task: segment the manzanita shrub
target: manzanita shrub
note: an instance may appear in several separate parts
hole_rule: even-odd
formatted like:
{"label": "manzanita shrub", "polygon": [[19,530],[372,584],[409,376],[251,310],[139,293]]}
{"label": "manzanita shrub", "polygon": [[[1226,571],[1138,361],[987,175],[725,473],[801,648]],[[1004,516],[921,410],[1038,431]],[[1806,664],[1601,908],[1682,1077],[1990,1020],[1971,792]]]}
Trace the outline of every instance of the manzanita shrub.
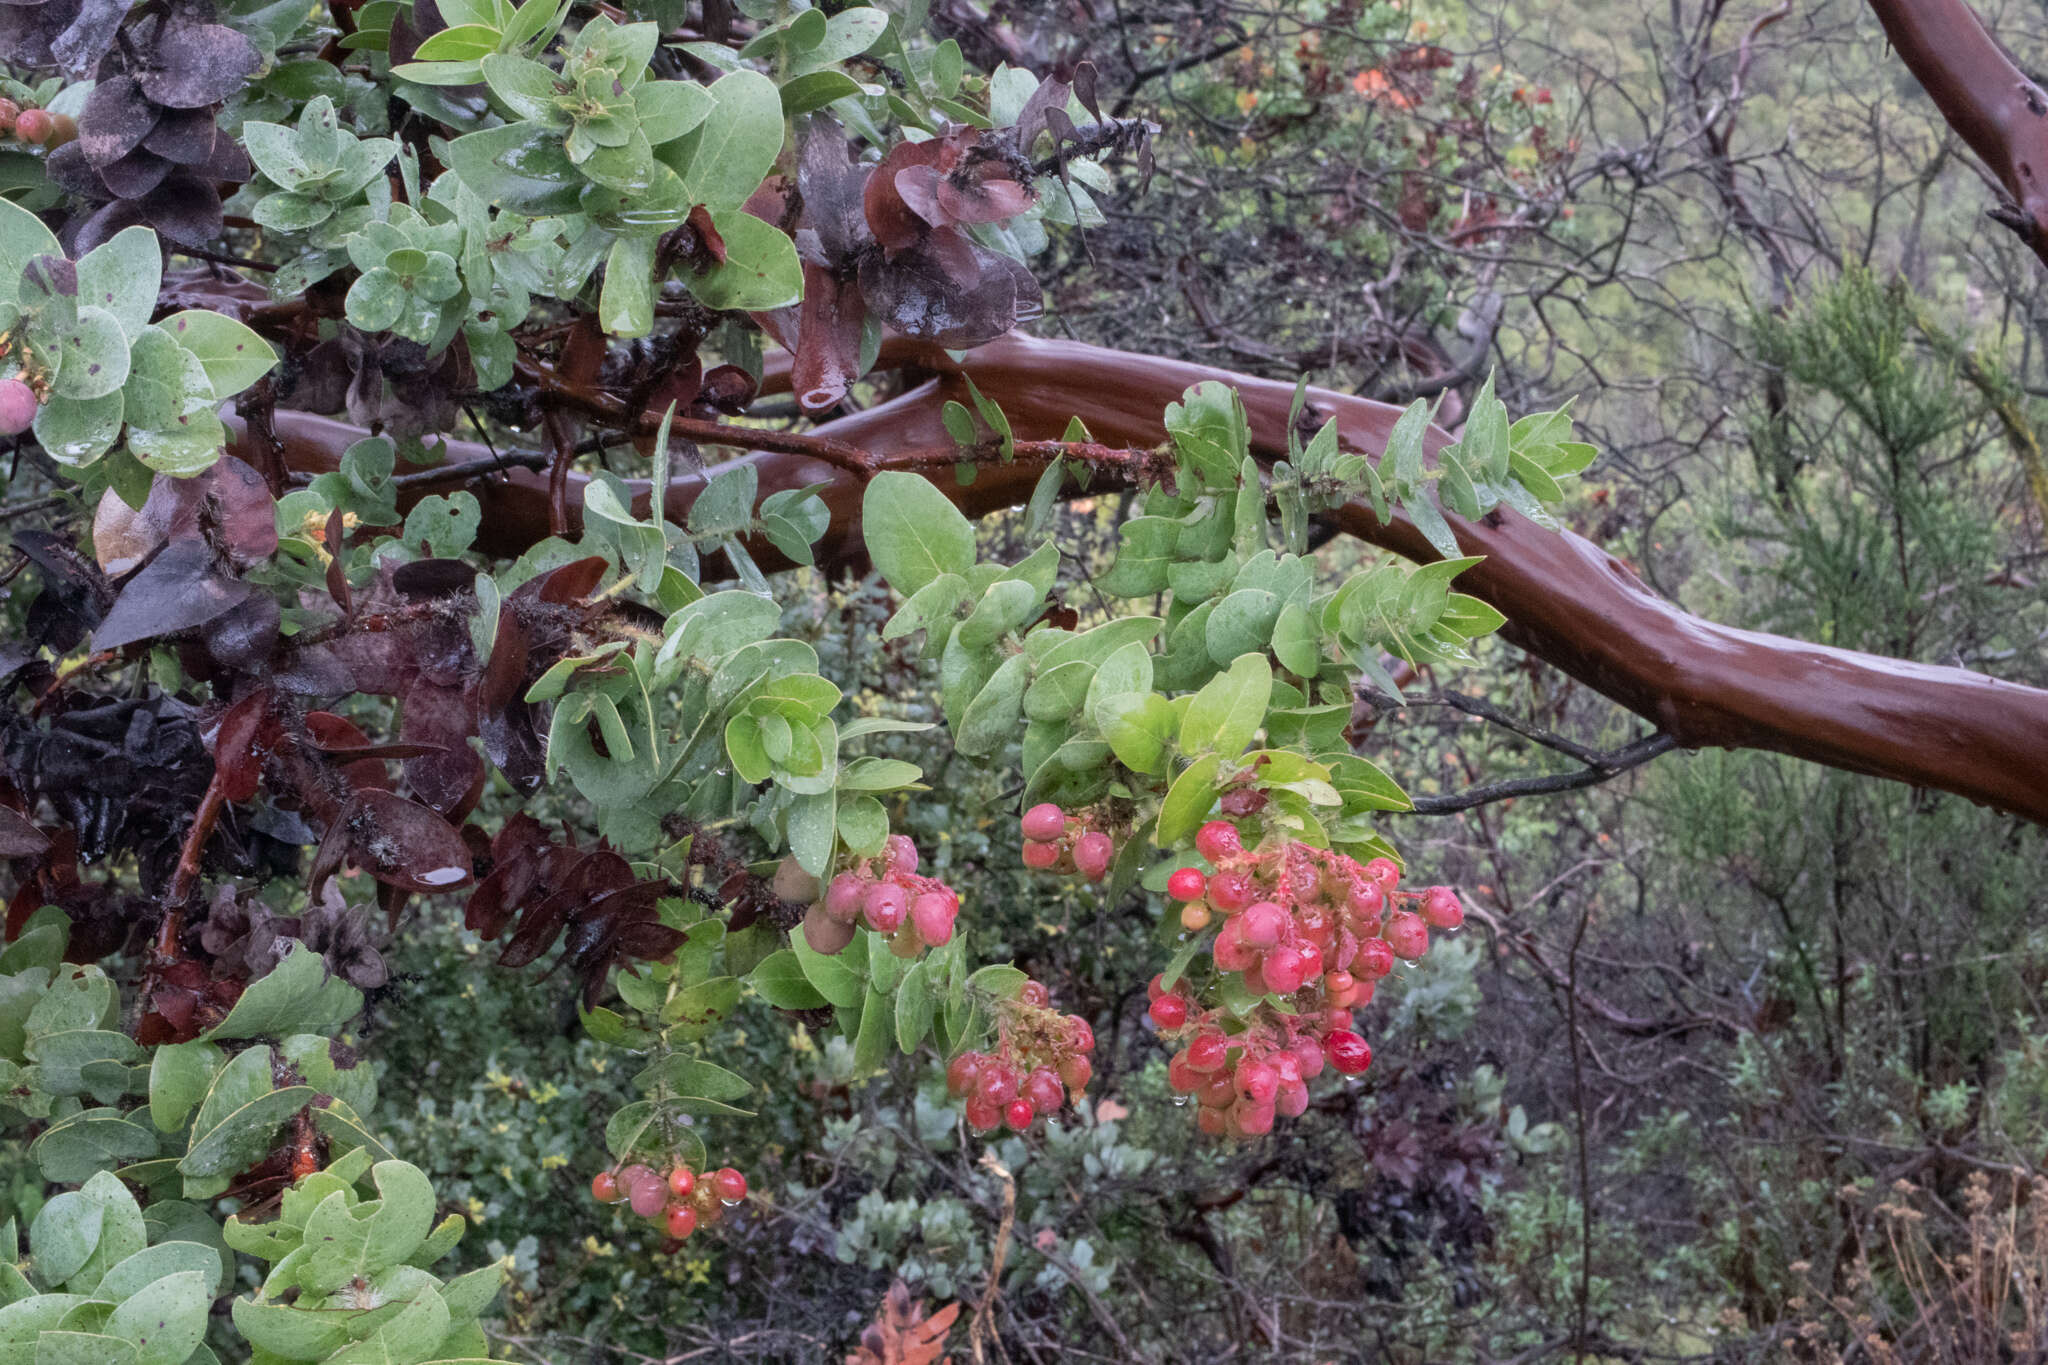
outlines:
{"label": "manzanita shrub", "polygon": [[[760,1083],[720,1065],[719,1036],[749,999],[843,1033],[861,1073],[897,1052],[935,1057],[973,1132],[1056,1123],[1093,1081],[1094,1028],[1011,965],[976,961],[975,911],[893,826],[925,775],[869,743],[921,724],[856,715],[783,619],[765,564],[809,565],[834,525],[901,599],[882,642],[928,661],[955,751],[1011,775],[1018,858],[1104,913],[1142,896],[1160,925],[1148,1014],[1204,1132],[1251,1140],[1367,1067],[1374,986],[1463,918],[1456,894],[1406,866],[1374,821],[1409,800],[1346,736],[1359,688],[1400,694],[1389,663],[1454,665],[1503,618],[1450,586],[1464,567],[1442,511],[1541,510],[1592,457],[1560,412],[1515,421],[1484,391],[1458,444],[1424,460],[1429,411],[1415,403],[1371,460],[1297,409],[1284,459],[1258,461],[1237,395],[1204,383],[1166,411],[1161,448],[1108,450],[1077,424],[1051,444],[1015,562],[988,561],[951,495],[978,466],[1025,458],[997,404],[947,409],[953,444],[897,462],[857,461],[858,507],[828,503],[821,485],[764,486],[757,460],[703,468],[698,446],[835,452],[743,421],[763,381],[762,337],[784,347],[799,415],[826,415],[854,396],[888,335],[971,349],[1040,311],[1029,260],[1057,226],[1093,226],[1117,160],[1147,171],[1148,124],[1103,115],[1089,73],[968,72],[957,44],[924,35],[920,6],[823,10],[792,0],[629,9],[553,0],[39,2],[1,4],[0,426],[43,477],[71,484],[51,516],[13,531],[0,668],[0,853],[10,876],[0,972],[0,1136],[55,1190],[0,1261],[0,1362],[209,1360],[208,1314],[250,1256],[227,1319],[252,1360],[417,1361],[479,1357],[499,1267],[438,1278],[462,1226],[371,1126],[379,1076],[348,1030],[388,974],[379,948],[416,917],[458,914],[500,964],[574,995],[587,1033],[634,1059],[636,1092],[579,1178],[680,1243],[750,1197],[721,1148]],[[1408,518],[1446,558],[1333,575],[1308,545],[1317,514],[1353,501]],[[1053,505],[1110,478],[1136,495],[1111,569],[1088,582],[1051,531]],[[504,470],[545,468],[546,535],[510,524]],[[688,469],[702,486],[679,520],[611,470],[623,457],[663,488]],[[449,455],[465,428],[492,454],[480,469]]]}

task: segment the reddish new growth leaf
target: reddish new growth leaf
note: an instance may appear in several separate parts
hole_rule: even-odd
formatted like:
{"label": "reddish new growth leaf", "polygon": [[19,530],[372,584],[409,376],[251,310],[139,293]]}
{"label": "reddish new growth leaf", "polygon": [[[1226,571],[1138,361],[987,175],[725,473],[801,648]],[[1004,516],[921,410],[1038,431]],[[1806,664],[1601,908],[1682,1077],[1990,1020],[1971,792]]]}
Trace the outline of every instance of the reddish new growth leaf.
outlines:
{"label": "reddish new growth leaf", "polygon": [[564,965],[577,975],[586,1005],[596,1004],[612,967],[631,959],[654,960],[670,957],[684,942],[684,933],[661,922],[655,904],[673,889],[667,879],[636,880],[627,861],[602,843],[590,850],[579,849],[565,826],[566,842],[554,842],[540,823],[523,812],[514,815],[491,842],[492,869],[471,894],[465,913],[465,926],[492,941],[518,922],[498,961],[516,969],[540,959],[560,940],[565,948],[549,973]]}
{"label": "reddish new growth leaf", "polygon": [[922,1302],[914,1301],[906,1285],[897,1279],[886,1292],[875,1322],[863,1332],[859,1348],[845,1357],[846,1365],[940,1365],[944,1345],[961,1306],[956,1300],[927,1318]]}

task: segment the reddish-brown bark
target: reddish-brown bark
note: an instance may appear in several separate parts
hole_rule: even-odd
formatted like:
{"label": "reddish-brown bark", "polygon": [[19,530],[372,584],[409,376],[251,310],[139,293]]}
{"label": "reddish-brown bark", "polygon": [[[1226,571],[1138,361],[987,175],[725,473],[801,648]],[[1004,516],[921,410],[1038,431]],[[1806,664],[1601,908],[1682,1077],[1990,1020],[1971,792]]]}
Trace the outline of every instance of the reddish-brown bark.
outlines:
{"label": "reddish-brown bark", "polygon": [[[1458,581],[1461,588],[1489,601],[1508,617],[1510,640],[1644,717],[1686,745],[1760,748],[1932,788],[2048,823],[2048,692],[1958,669],[1899,661],[1716,625],[1662,600],[1607,552],[1577,535],[1552,533],[1505,509],[1475,523],[1453,521],[1462,549],[1487,558]],[[1243,394],[1257,447],[1267,455],[1283,449],[1292,386],[1163,358],[1110,351],[1075,343],[1011,336],[977,349],[959,364],[934,348],[892,342],[883,364],[922,368],[933,376],[892,401],[820,428],[840,445],[870,451],[881,468],[909,453],[947,445],[939,410],[948,399],[967,401],[965,375],[1003,408],[1021,440],[1055,440],[1078,415],[1098,442],[1143,448],[1163,441],[1162,410],[1190,385],[1209,378],[1230,382]],[[820,483],[833,520],[818,552],[827,565],[862,562],[859,516],[864,479],[857,470],[800,455],[757,453],[761,492]],[[548,533],[546,476],[516,470],[486,485],[472,485],[485,503],[483,541],[495,553],[514,553]],[[969,516],[980,516],[1026,502],[1047,460],[1038,454],[983,466],[968,486],[937,470],[933,481]],[[276,425],[293,469],[326,468],[360,431],[331,420],[280,411]],[[1309,401],[1336,419],[1347,447],[1373,454],[1382,450],[1397,408],[1314,388]],[[1405,517],[1382,523],[1356,502],[1329,516],[1338,529],[1413,560],[1437,557]],[[703,486],[699,475],[673,481],[665,503],[678,520]],[[1090,484],[1098,489],[1127,483],[1128,466],[1113,463]],[[784,563],[766,543],[750,547],[767,566]],[[468,461],[487,453],[458,443],[449,460]],[[1433,447],[1450,439],[1433,429]]]}
{"label": "reddish-brown bark", "polygon": [[2014,230],[2043,261],[2048,263],[2048,94],[2016,65],[1965,0],[1868,0],[1894,48],[1945,119],[1987,165],[2012,199],[1992,215]]}

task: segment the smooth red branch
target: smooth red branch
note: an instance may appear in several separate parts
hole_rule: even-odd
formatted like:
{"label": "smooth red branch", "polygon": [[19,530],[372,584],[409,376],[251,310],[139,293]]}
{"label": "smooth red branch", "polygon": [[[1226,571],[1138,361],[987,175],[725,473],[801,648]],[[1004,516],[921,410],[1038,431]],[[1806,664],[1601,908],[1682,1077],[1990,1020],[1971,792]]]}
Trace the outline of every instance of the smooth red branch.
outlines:
{"label": "smooth red branch", "polygon": [[2048,95],[2013,62],[1966,0],[1868,0],[1895,50],[1951,127],[1968,143],[2006,190],[2011,202],[1992,215],[2013,228],[2044,263],[2048,263]]}
{"label": "smooth red branch", "polygon": [[[1949,792],[2048,825],[2048,692],[1953,668],[1899,661],[1721,625],[1698,618],[1657,596],[1611,554],[1577,535],[1547,531],[1503,509],[1473,524],[1452,519],[1463,550],[1487,558],[1459,578],[1459,587],[1490,602],[1510,619],[1506,638],[1646,718],[1687,747],[1758,748]],[[1129,486],[1144,472],[1139,452],[1164,442],[1163,409],[1193,383],[1217,379],[1239,389],[1250,415],[1255,445],[1268,457],[1282,451],[1293,386],[1163,358],[1012,335],[954,361],[938,348],[891,342],[882,363],[924,370],[932,376],[890,402],[821,427],[815,435],[866,453],[874,468],[909,467],[925,473],[971,518],[1024,504],[1051,459],[1089,458],[1092,492]],[[836,463],[803,454],[760,452],[741,457],[756,466],[761,494],[817,484],[832,516],[817,549],[819,563],[833,568],[865,565],[859,517],[865,480]],[[484,505],[482,549],[512,556],[549,533],[546,478],[522,469],[471,485]],[[1018,438],[1017,459],[980,463],[974,482],[962,486],[952,476],[941,410],[947,400],[969,402],[966,375],[1007,414]],[[333,420],[280,410],[276,426],[294,470],[329,469],[361,431]],[[1375,455],[1383,450],[1398,408],[1313,388],[1308,399],[1323,415],[1336,417],[1346,447]],[[1405,517],[1382,523],[1360,502],[1327,514],[1340,530],[1415,561],[1437,555]],[[707,477],[692,473],[672,481],[663,498],[669,518],[681,522]],[[1096,458],[1058,440],[1074,415],[1102,448]],[[450,462],[488,459],[483,447],[451,441]],[[766,568],[787,562],[763,541],[747,547]],[[581,509],[581,478],[567,489],[571,521]],[[1450,441],[1447,432],[1431,430],[1432,450]]]}

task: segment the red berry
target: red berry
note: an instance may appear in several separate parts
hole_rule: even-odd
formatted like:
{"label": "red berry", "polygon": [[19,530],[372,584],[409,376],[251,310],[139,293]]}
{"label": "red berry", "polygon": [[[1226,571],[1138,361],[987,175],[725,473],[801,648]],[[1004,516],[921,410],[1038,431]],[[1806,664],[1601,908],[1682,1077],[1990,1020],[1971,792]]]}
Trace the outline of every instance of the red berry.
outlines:
{"label": "red berry", "polygon": [[1188,1013],[1187,1001],[1176,995],[1163,995],[1152,1002],[1149,1012],[1152,1019],[1162,1030],[1173,1030],[1180,1028],[1186,1021]]}
{"label": "red berry", "polygon": [[1023,861],[1026,866],[1034,870],[1049,870],[1055,867],[1059,861],[1061,852],[1059,844],[1046,842],[1026,841],[1023,846]]}
{"label": "red berry", "polygon": [[1228,1047],[1224,1038],[1216,1034],[1206,1034],[1195,1039],[1187,1046],[1187,1063],[1193,1070],[1204,1073],[1213,1073],[1221,1069],[1226,1062]]}
{"label": "red berry", "polygon": [[1253,901],[1254,889],[1250,879],[1242,873],[1232,872],[1220,872],[1207,881],[1207,894],[1210,901],[1216,908],[1226,914],[1233,914],[1243,909]]}
{"label": "red berry", "polygon": [[723,1204],[736,1204],[744,1198],[749,1188],[744,1175],[735,1168],[725,1167],[710,1175],[710,1181],[714,1194]]}
{"label": "red berry", "polygon": [[909,899],[904,889],[894,883],[878,882],[869,886],[863,895],[862,914],[869,927],[877,932],[886,934],[893,933],[902,927],[909,908]]}
{"label": "red berry", "polygon": [[1237,829],[1227,821],[1216,820],[1207,822],[1198,830],[1195,843],[1197,851],[1213,865],[1218,865],[1242,853],[1242,841]]}
{"label": "red berry", "polygon": [[1173,899],[1183,902],[1191,902],[1203,896],[1207,881],[1198,868],[1184,867],[1173,872],[1168,879],[1167,892]]}
{"label": "red berry", "polygon": [[835,876],[829,885],[824,902],[826,911],[831,917],[843,923],[851,923],[858,917],[864,896],[865,884],[857,875],[847,872]]}
{"label": "red berry", "polygon": [[1071,1056],[1062,1060],[1059,1067],[1060,1078],[1070,1091],[1077,1095],[1086,1089],[1092,1078],[1093,1071],[1092,1064],[1087,1057]]}
{"label": "red berry", "polygon": [[1324,955],[1320,947],[1311,941],[1297,945],[1302,960],[1304,981],[1312,981],[1321,977],[1325,970]]}
{"label": "red berry", "polygon": [[920,938],[929,946],[940,947],[951,940],[958,908],[958,902],[950,892],[928,892],[919,895],[911,904],[910,911],[912,922]]}
{"label": "red berry", "polygon": [[992,1058],[982,1069],[976,1081],[976,1095],[994,1106],[1003,1106],[1018,1097],[1019,1080],[1014,1068]]}
{"label": "red berry", "polygon": [[1057,1111],[1065,1101],[1065,1090],[1059,1076],[1052,1068],[1041,1066],[1033,1070],[1024,1082],[1022,1096],[1038,1114],[1049,1114]]}
{"label": "red berry", "polygon": [[52,116],[45,110],[32,108],[20,111],[15,120],[14,133],[19,141],[32,145],[44,143],[50,136],[54,126]]}
{"label": "red berry", "polygon": [[1369,880],[1352,889],[1347,901],[1347,907],[1353,916],[1372,925],[1376,925],[1385,908],[1385,892],[1378,882]]}
{"label": "red berry", "polygon": [[1261,971],[1267,989],[1278,994],[1289,995],[1300,989],[1306,976],[1302,951],[1283,943],[1267,952],[1261,964]]}
{"label": "red berry", "polygon": [[1357,976],[1368,981],[1384,977],[1392,972],[1394,963],[1393,950],[1385,940],[1376,937],[1362,940],[1353,965]]}
{"label": "red berry", "polygon": [[1058,805],[1051,803],[1042,803],[1033,807],[1024,814],[1020,823],[1023,836],[1028,840],[1048,843],[1059,839],[1065,830],[1066,814]]}
{"label": "red berry", "polygon": [[1271,1054],[1271,1063],[1277,1075],[1282,1088],[1300,1083],[1303,1079],[1298,1056],[1290,1049],[1284,1049]]}
{"label": "red berry", "polygon": [[611,1172],[603,1171],[594,1176],[591,1183],[591,1194],[594,1199],[602,1203],[614,1203],[620,1198],[618,1178]]}
{"label": "red berry", "polygon": [[1357,981],[1349,972],[1329,972],[1324,981],[1327,1000],[1332,1007],[1345,1007],[1356,1003],[1358,990]]}
{"label": "red berry", "polygon": [[1158,973],[1147,982],[1147,993],[1148,1001],[1155,1000],[1164,994],[1169,993],[1164,981],[1164,973]]}
{"label": "red berry", "polygon": [[1195,1092],[1198,1103],[1208,1108],[1227,1109],[1237,1101],[1238,1095],[1233,1077],[1227,1073],[1204,1078]]}
{"label": "red berry", "polygon": [[968,1100],[964,1109],[965,1118],[970,1127],[979,1132],[988,1132],[999,1126],[1002,1120],[1002,1106],[976,1095]]}
{"label": "red berry", "polygon": [[1262,1105],[1270,1105],[1276,1092],[1279,1081],[1278,1072],[1269,1062],[1247,1059],[1239,1064],[1234,1077],[1236,1092],[1240,1098]]}
{"label": "red berry", "polygon": [[0,382],[0,435],[12,436],[28,430],[33,424],[40,405],[34,390],[20,379],[8,379]]}
{"label": "red berry", "polygon": [[955,1058],[949,1063],[946,1074],[948,1092],[958,1098],[970,1093],[984,1061],[983,1055],[968,1051]]}
{"label": "red berry", "polygon": [[1428,889],[1421,911],[1422,918],[1431,926],[1442,929],[1455,929],[1463,923],[1464,915],[1459,899],[1453,890],[1445,885]]}
{"label": "red berry", "polygon": [[1386,940],[1393,953],[1398,957],[1409,960],[1419,959],[1426,954],[1429,944],[1428,926],[1421,917],[1409,912],[1396,912],[1389,916],[1386,931]]}
{"label": "red berry", "polygon": [[686,1166],[678,1165],[668,1174],[667,1185],[672,1194],[679,1198],[686,1198],[691,1195],[696,1185],[696,1176]]}
{"label": "red berry", "polygon": [[1113,842],[1108,835],[1099,831],[1092,831],[1081,836],[1075,843],[1073,853],[1076,869],[1088,881],[1100,881],[1107,873],[1114,857],[1115,849]]}
{"label": "red berry", "polygon": [[1294,919],[1298,933],[1309,943],[1318,948],[1328,948],[1334,940],[1336,927],[1329,913],[1321,905],[1310,904],[1297,907]]}
{"label": "red berry", "polygon": [[679,1240],[687,1239],[697,1228],[698,1218],[694,1209],[687,1207],[672,1208],[668,1213],[666,1220],[666,1230],[668,1235]]}
{"label": "red berry", "polygon": [[1036,1117],[1036,1111],[1028,1100],[1020,1098],[1006,1106],[1004,1113],[1006,1123],[1013,1130],[1022,1131],[1028,1128]]}
{"label": "red berry", "polygon": [[1169,1086],[1177,1093],[1192,1093],[1208,1079],[1188,1066],[1185,1049],[1169,1060],[1168,1077]]}
{"label": "red berry", "polygon": [[1364,1072],[1370,1065],[1372,1058],[1371,1046],[1361,1037],[1349,1031],[1338,1031],[1330,1034],[1325,1041],[1325,1050],[1330,1065],[1341,1074],[1354,1075]]}
{"label": "red berry", "polygon": [[1332,1008],[1325,1011],[1323,1017],[1323,1029],[1325,1034],[1339,1032],[1355,1031],[1354,1017],[1351,1011],[1347,1009]]}
{"label": "red berry", "polygon": [[1091,1052],[1095,1044],[1095,1040],[1091,1026],[1087,1020],[1077,1015],[1068,1015],[1065,1022],[1068,1040],[1071,1047],[1080,1052]]}
{"label": "red berry", "polygon": [[1049,989],[1041,982],[1034,980],[1027,980],[1019,989],[1016,998],[1019,1002],[1036,1008],[1046,1008],[1050,1001]]}

